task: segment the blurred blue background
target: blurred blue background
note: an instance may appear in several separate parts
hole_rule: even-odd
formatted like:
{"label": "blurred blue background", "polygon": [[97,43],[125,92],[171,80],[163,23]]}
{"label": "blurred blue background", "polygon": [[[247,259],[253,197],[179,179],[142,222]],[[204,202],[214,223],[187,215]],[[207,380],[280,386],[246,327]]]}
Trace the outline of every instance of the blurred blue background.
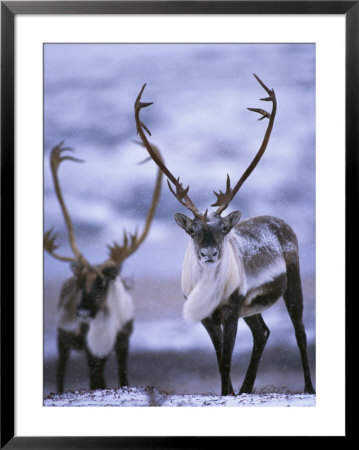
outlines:
{"label": "blurred blue background", "polygon": [[[298,235],[305,300],[305,318],[313,376],[315,380],[315,45],[307,44],[45,44],[44,49],[44,230],[54,226],[61,244],[58,253],[71,255],[63,219],[54,191],[49,166],[49,151],[62,140],[76,151],[76,156],[85,160],[84,165],[65,161],[59,172],[65,200],[72,218],[79,247],[89,262],[100,263],[108,257],[106,245],[122,239],[123,228],[131,232],[143,225],[152,192],[156,170],[154,162],[138,165],[147,155],[144,149],[132,141],[137,139],[133,107],[140,88],[147,83],[142,101],[153,101],[154,105],[142,111],[142,118],[152,133],[152,142],[159,146],[168,167],[186,186],[190,184],[190,197],[202,211],[215,201],[213,190],[224,190],[227,172],[234,184],[252,160],[262,141],[268,123],[246,107],[271,108],[259,100],[267,95],[251,74],[256,73],[277,95],[278,111],[269,145],[261,161],[228,208],[228,212],[240,208],[243,218],[270,214],[284,219]],[[155,385],[173,392],[219,392],[220,385],[214,352],[209,338],[200,324],[187,324],[182,321],[181,267],[188,236],[174,223],[173,214],[179,212],[188,213],[171,194],[164,181],[161,200],[147,240],[124,264],[122,275],[131,283],[136,312],[135,330],[131,341],[130,384]],[[271,384],[297,390],[303,389],[301,369],[292,326],[281,301],[262,315],[272,331],[257,379],[256,389],[265,389]],[[71,273],[68,265],[44,254],[44,394],[55,390],[54,367],[56,356],[56,308],[61,284]],[[245,324],[241,320],[233,360],[234,386],[238,389],[249,359],[252,339]],[[87,370],[83,356],[74,353],[69,364],[66,388],[87,387]],[[107,372],[108,384],[116,386],[114,363],[109,361]]]}

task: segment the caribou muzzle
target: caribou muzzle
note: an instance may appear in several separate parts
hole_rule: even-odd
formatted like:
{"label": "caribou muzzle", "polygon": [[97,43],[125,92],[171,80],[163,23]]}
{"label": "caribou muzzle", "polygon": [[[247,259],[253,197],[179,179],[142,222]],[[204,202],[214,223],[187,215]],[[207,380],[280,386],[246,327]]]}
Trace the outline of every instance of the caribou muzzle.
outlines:
{"label": "caribou muzzle", "polygon": [[86,323],[90,323],[93,318],[91,314],[91,311],[87,309],[80,308],[76,310],[77,316],[81,322]]}
{"label": "caribou muzzle", "polygon": [[212,264],[218,261],[219,256],[219,252],[217,248],[213,247],[202,247],[200,251],[200,262],[208,264]]}

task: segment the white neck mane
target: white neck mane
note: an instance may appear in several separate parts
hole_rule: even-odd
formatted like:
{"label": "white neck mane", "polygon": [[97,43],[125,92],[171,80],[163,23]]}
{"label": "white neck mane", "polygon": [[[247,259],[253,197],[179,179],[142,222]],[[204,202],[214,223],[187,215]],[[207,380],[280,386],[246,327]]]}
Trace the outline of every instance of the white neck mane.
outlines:
{"label": "white neck mane", "polygon": [[223,241],[222,255],[219,263],[207,266],[201,265],[196,254],[195,248],[192,238],[189,244],[186,251],[182,268],[182,278],[181,282],[183,295],[187,298],[183,308],[183,315],[185,320],[191,322],[198,322],[211,315],[216,308],[222,303],[225,303],[233,292],[240,287],[243,276],[240,274],[244,272],[240,268],[240,263],[235,255],[235,250],[230,240],[228,234]]}
{"label": "white neck mane", "polygon": [[104,305],[93,320],[91,321],[87,336],[87,344],[92,354],[98,357],[103,357],[109,354],[115,344],[118,333],[128,321],[132,319],[134,315],[134,308],[132,298],[125,288],[119,276],[116,280],[110,282],[108,287],[106,300]]}

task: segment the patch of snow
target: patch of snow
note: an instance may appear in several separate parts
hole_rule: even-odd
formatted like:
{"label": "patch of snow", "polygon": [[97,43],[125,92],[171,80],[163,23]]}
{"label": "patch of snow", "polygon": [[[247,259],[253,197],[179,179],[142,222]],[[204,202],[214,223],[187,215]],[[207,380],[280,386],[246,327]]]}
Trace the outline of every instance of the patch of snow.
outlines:
{"label": "patch of snow", "polygon": [[63,394],[50,394],[44,401],[44,407],[133,407],[137,406],[142,407],[156,406],[169,407],[204,407],[208,406],[249,407],[312,407],[316,406],[316,396],[312,394],[269,393],[253,394],[244,394],[236,396],[222,396],[211,394],[202,395],[197,394],[173,395],[166,392],[160,391],[152,387],[135,387],[127,388],[120,388],[101,390],[83,390],[69,391]]}

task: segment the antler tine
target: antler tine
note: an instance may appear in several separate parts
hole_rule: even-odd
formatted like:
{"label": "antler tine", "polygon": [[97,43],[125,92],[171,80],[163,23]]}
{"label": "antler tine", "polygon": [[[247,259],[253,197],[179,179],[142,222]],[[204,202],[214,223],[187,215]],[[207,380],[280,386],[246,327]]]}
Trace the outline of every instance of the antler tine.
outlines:
{"label": "antler tine", "polygon": [[107,246],[110,252],[110,255],[108,259],[102,266],[103,267],[109,264],[118,265],[122,264],[124,260],[126,260],[138,247],[140,245],[138,237],[138,229],[133,234],[131,233],[128,234],[126,230],[124,230],[123,235],[123,243],[124,244],[120,245],[115,241],[112,246],[110,245]]}
{"label": "antler tine", "polygon": [[74,262],[78,261],[75,258],[71,257],[62,256],[56,253],[55,251],[59,246],[56,242],[58,235],[54,233],[53,232],[53,226],[52,228],[46,231],[44,235],[43,242],[44,249],[52,256],[57,259],[68,262]]}
{"label": "antler tine", "polygon": [[230,186],[230,178],[227,173],[227,184],[225,193],[220,192],[218,193],[214,192],[218,200],[210,206],[219,206],[215,213],[219,215],[224,211],[235,196],[240,188],[255,168],[263,155],[267,147],[272,130],[277,108],[277,103],[275,94],[273,89],[269,89],[260,79],[256,74],[253,74],[256,79],[269,95],[268,97],[260,99],[262,101],[272,101],[272,109],[271,113],[259,108],[246,108],[252,111],[259,113],[262,117],[257,120],[263,120],[264,118],[268,118],[269,122],[261,145],[256,155],[233,189]]}
{"label": "antler tine", "polygon": [[[152,148],[143,130],[144,130],[151,136],[149,129],[146,126],[140,119],[140,112],[142,108],[152,105],[154,102],[146,103],[141,102],[141,98],[146,85],[144,84],[135,102],[134,108],[135,110],[135,116],[137,131],[140,136],[144,146],[147,150],[151,157],[168,179],[168,185],[170,190],[180,203],[192,212],[194,216],[203,219],[203,216],[199,212],[197,208],[188,195],[189,187],[183,188],[182,184],[168,169]],[[172,187],[169,182],[170,182],[175,186],[175,191]]]}
{"label": "antler tine", "polygon": [[64,141],[62,141],[51,150],[50,160],[50,164],[56,195],[58,200],[63,214],[69,237],[70,244],[75,257],[73,258],[59,255],[54,252],[58,246],[55,242],[57,235],[52,233],[53,228],[47,231],[44,236],[44,248],[54,257],[63,261],[75,262],[80,261],[85,262],[85,261],[76,244],[73,225],[65,204],[60,187],[58,176],[58,169],[61,163],[66,160],[69,160],[77,162],[83,162],[83,160],[68,155],[64,156],[61,156],[64,151],[75,151],[69,147],[63,147]]}

